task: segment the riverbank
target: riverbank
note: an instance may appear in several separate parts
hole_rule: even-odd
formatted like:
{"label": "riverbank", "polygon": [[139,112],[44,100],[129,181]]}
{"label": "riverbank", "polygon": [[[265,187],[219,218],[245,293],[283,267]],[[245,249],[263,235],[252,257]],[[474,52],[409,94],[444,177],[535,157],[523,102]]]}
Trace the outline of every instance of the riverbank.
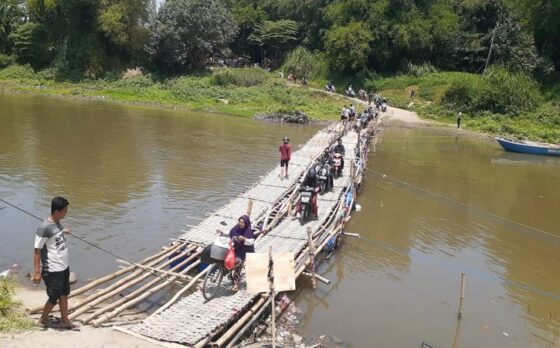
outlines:
{"label": "riverbank", "polygon": [[288,82],[277,75],[258,68],[238,69],[218,69],[208,70],[191,75],[165,79],[158,79],[138,71],[104,79],[75,82],[57,81],[55,75],[44,71],[36,73],[31,68],[22,66],[11,66],[0,71],[0,90],[16,93],[23,93],[66,97],[80,99],[98,99],[127,104],[143,105],[217,113],[253,118],[256,114],[305,112],[311,120],[322,121],[336,119],[344,98],[340,96],[329,96],[322,92]]}
{"label": "riverbank", "polygon": [[[56,324],[48,328],[35,328],[0,334],[0,346],[5,347],[22,348],[39,346],[52,348],[95,347],[132,347],[143,348],[154,347],[154,345],[146,341],[116,331],[109,327],[95,328],[88,326],[79,326],[74,330],[65,330],[56,328]],[[23,307],[28,308],[43,304],[47,298],[44,289],[25,288],[19,285],[15,290],[15,298],[20,301]],[[54,317],[59,317],[59,312],[53,312]],[[32,320],[36,321],[38,316],[33,316]],[[72,301],[80,300],[78,298],[73,298]]]}
{"label": "riverbank", "polygon": [[[323,92],[317,81],[308,86],[286,81],[278,74],[255,68],[219,68],[174,78],[156,78],[137,69],[130,70],[122,74],[100,79],[75,82],[57,81],[56,74],[49,69],[37,72],[28,67],[15,65],[0,70],[0,91],[53,96],[77,99],[95,99],[127,104],[218,113],[241,117],[252,118],[259,114],[292,114],[303,111],[313,123],[337,120],[341,106],[348,103],[348,98],[338,94]],[[556,93],[544,93],[522,77],[512,78],[519,85],[528,84],[527,91],[510,87],[503,91],[493,85],[507,83],[495,77],[490,78],[479,75],[456,72],[435,72],[417,76],[405,75],[376,79],[365,84],[374,84],[379,94],[387,97],[391,106],[388,113],[398,109],[394,116],[406,123],[408,127],[416,125],[446,125],[454,128],[458,111],[463,109],[462,128],[486,135],[556,143],[560,141],[560,103]],[[532,95],[530,103],[521,101],[526,95]],[[500,72],[503,78],[512,77],[507,73]],[[491,96],[491,90],[500,90]]]}

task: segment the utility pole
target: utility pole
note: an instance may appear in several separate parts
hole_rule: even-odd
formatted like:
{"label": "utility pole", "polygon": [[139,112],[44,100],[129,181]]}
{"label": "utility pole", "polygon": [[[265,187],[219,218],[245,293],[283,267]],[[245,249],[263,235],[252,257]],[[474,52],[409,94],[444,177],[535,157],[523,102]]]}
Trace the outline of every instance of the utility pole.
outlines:
{"label": "utility pole", "polygon": [[483,72],[483,74],[486,70],[490,61],[493,47],[495,35],[497,29],[501,20],[502,13],[500,10],[500,14],[497,22],[494,29],[493,30],[490,46],[488,54]]}

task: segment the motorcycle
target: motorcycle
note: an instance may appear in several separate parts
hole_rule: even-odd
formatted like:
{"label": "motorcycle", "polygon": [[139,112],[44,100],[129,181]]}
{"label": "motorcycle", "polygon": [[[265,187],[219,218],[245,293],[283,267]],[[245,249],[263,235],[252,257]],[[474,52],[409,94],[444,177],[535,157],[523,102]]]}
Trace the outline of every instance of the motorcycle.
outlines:
{"label": "motorcycle", "polygon": [[300,218],[300,222],[302,225],[309,220],[310,220],[312,212],[312,199],[314,194],[316,193],[315,188],[309,186],[305,186],[300,189],[300,201],[301,209]]}
{"label": "motorcycle", "polygon": [[356,97],[356,93],[352,90],[346,90],[345,92],[346,96],[354,98]]}
{"label": "motorcycle", "polygon": [[339,153],[335,153],[333,161],[333,176],[335,179],[341,176],[342,172],[342,155]]}
{"label": "motorcycle", "polygon": [[320,189],[320,193],[324,193],[328,191],[332,190],[332,174],[330,166],[328,163],[324,163],[324,164],[320,166],[316,172],[317,172],[317,181]]}
{"label": "motorcycle", "polygon": [[324,90],[328,92],[336,93],[335,87],[336,86],[332,85],[327,84],[326,86],[325,84]]}

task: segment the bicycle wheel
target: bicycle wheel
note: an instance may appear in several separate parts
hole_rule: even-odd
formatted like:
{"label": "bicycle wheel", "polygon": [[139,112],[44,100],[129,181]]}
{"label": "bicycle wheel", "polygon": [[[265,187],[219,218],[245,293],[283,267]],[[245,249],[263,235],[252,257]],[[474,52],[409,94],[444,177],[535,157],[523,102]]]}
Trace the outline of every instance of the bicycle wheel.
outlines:
{"label": "bicycle wheel", "polygon": [[218,264],[213,264],[208,272],[205,277],[202,290],[204,298],[208,301],[214,298],[221,290],[221,284],[223,277],[225,271],[223,266]]}

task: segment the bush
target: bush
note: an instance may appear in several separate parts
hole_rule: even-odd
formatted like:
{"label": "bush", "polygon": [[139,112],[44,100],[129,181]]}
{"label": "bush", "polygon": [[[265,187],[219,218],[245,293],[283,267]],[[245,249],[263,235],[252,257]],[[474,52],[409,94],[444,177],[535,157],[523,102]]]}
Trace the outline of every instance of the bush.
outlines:
{"label": "bush", "polygon": [[320,53],[312,53],[304,47],[298,47],[289,53],[282,67],[285,74],[292,74],[299,78],[305,77],[309,79],[313,79],[317,77],[326,75],[327,65],[325,58]]}
{"label": "bush", "polygon": [[132,77],[124,78],[118,80],[111,83],[111,86],[121,88],[125,88],[140,89],[149,87],[155,84],[148,73],[144,75],[136,76]]}
{"label": "bush", "polygon": [[17,65],[12,65],[0,71],[0,79],[22,81],[28,79],[36,79],[36,75],[33,69],[30,65],[19,65],[15,64]]}
{"label": "bush", "polygon": [[14,278],[0,278],[0,332],[7,332],[15,330],[28,329],[32,328],[34,325],[32,321],[28,319],[18,310],[19,302],[15,301],[13,297],[15,293],[16,282]]}
{"label": "bush", "polygon": [[521,73],[512,73],[501,67],[495,67],[490,69],[483,75],[466,75],[461,78],[454,79],[445,91],[443,95],[442,102],[445,106],[457,110],[466,111],[471,113],[488,111],[493,113],[506,114],[516,114],[527,111],[533,111],[544,100],[536,83],[529,77]]}
{"label": "bush", "polygon": [[414,64],[410,62],[409,61],[407,68],[407,74],[416,77],[421,77],[428,74],[435,73],[437,72],[437,69],[432,65],[428,63],[426,63],[419,65]]}
{"label": "bush", "polygon": [[44,69],[36,73],[37,78],[38,78],[44,81],[53,81],[55,80],[57,76],[57,72],[56,69],[51,67],[51,68]]}
{"label": "bush", "polygon": [[4,68],[11,65],[15,63],[15,57],[13,56],[2,54],[0,54],[0,68]]}
{"label": "bush", "polygon": [[222,86],[234,85],[242,87],[248,87],[260,85],[265,81],[267,77],[265,71],[261,69],[257,68],[239,68],[235,69],[221,69],[215,72],[212,76],[211,83],[215,85]]}

